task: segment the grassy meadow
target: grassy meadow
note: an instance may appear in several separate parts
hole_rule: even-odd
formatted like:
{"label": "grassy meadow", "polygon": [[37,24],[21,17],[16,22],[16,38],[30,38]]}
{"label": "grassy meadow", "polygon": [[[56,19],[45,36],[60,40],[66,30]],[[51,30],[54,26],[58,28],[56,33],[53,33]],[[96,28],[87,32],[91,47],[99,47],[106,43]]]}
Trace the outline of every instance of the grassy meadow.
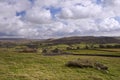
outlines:
{"label": "grassy meadow", "polygon": [[[42,56],[40,48],[39,51],[36,53],[19,53],[14,51],[16,50],[12,49],[1,48],[0,51],[0,80],[119,80],[120,78],[120,58],[118,57],[109,57],[91,56],[82,56],[68,55],[50,56]],[[96,61],[105,64],[107,67],[108,65],[108,71],[107,73],[103,71],[98,70],[91,68],[77,68],[69,67],[65,66],[66,63],[71,60],[78,59],[78,58],[83,59],[94,61]],[[82,49],[84,50],[68,50],[68,52],[71,52],[81,54],[87,53],[88,54],[96,54],[100,53],[103,54],[107,54],[120,55],[119,49],[112,49],[115,50],[111,52],[107,51],[92,50],[88,50]],[[57,47],[63,49],[63,51],[67,51],[63,48],[67,46],[65,45],[56,45],[58,46],[54,46],[51,48],[55,48]],[[105,49],[108,50],[110,49]]]}

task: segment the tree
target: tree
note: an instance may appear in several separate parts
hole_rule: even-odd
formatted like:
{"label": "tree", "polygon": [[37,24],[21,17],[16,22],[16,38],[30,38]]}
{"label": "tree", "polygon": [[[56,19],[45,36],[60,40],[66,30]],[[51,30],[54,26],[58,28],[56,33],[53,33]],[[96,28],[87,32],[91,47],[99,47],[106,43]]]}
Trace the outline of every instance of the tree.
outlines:
{"label": "tree", "polygon": [[86,44],[85,49],[89,49],[88,44],[87,46]]}
{"label": "tree", "polygon": [[105,48],[105,46],[101,44],[100,43],[99,48]]}
{"label": "tree", "polygon": [[81,48],[79,46],[75,49],[79,50]]}
{"label": "tree", "polygon": [[43,53],[47,53],[47,49],[43,49],[42,52]]}
{"label": "tree", "polygon": [[61,51],[57,48],[56,47],[55,49],[51,51],[54,53],[59,53]]}
{"label": "tree", "polygon": [[27,47],[30,48],[37,49],[38,47],[38,45],[34,44],[28,44]]}

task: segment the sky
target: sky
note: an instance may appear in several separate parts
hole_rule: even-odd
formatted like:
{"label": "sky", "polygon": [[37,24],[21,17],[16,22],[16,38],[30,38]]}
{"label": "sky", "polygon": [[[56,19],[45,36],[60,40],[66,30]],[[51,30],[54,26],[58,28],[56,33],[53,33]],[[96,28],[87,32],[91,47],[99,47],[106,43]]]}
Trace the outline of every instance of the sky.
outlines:
{"label": "sky", "polygon": [[38,39],[55,38],[73,36],[120,36],[120,0],[0,0],[0,38],[29,38]]}

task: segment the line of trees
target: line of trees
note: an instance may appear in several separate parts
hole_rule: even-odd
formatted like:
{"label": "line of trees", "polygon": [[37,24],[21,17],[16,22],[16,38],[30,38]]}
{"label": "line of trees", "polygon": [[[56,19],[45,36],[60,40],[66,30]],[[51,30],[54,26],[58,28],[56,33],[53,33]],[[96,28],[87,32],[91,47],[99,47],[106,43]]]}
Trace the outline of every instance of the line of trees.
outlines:
{"label": "line of trees", "polygon": [[86,49],[90,49],[103,48],[120,48],[120,44],[110,45],[99,44],[98,46],[92,45],[93,46],[89,45],[85,45],[85,46],[81,48],[80,46],[74,47],[68,46],[70,47],[66,47],[66,50],[73,50]]}
{"label": "line of trees", "polygon": [[120,48],[120,44],[116,45],[104,45],[100,44],[99,47],[100,48]]}

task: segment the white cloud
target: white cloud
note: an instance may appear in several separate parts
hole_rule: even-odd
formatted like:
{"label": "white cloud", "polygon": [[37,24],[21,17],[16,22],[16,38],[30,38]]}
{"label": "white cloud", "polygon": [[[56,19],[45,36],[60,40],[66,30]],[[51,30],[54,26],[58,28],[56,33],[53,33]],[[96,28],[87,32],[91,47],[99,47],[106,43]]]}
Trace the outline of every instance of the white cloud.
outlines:
{"label": "white cloud", "polygon": [[[15,0],[15,3],[13,3],[13,7],[17,10],[15,11],[21,12],[19,11],[24,11],[28,9],[30,9],[31,5],[31,2],[30,4],[29,0]],[[12,0],[10,1],[13,2]]]}
{"label": "white cloud", "polygon": [[86,7],[79,5],[75,5],[77,6],[73,6],[69,8],[70,7],[66,8],[63,8],[61,13],[60,14],[60,18],[68,18],[69,20],[69,18],[73,19],[86,18],[94,17],[98,16],[101,12],[101,7],[100,6],[96,6],[96,8],[94,5],[84,6]]}
{"label": "white cloud", "polygon": [[52,18],[51,15],[50,11],[45,9],[42,9],[38,7],[35,7],[27,11],[26,17],[25,18],[26,20],[31,22],[32,23],[41,24],[50,23]]}
{"label": "white cloud", "polygon": [[[120,34],[120,21],[118,21],[113,17],[120,16],[120,10],[119,12],[120,6],[120,0],[100,0],[102,1],[101,4],[97,4],[96,5],[95,0],[35,0],[34,4],[32,3],[28,0],[0,0],[0,34],[4,36],[19,36],[31,38],[41,38],[60,37],[74,35],[109,35],[109,36],[114,34],[119,36]],[[22,13],[20,16],[16,16],[16,12],[22,12],[20,11],[25,11],[24,16],[22,16]],[[51,7],[57,8],[61,9],[56,13],[56,11],[51,9]]]}
{"label": "white cloud", "polygon": [[103,20],[99,25],[100,27],[100,31],[101,29],[104,30],[108,31],[120,29],[120,23],[113,18],[107,18]]}
{"label": "white cloud", "polygon": [[15,16],[16,14],[15,13],[15,9],[11,9],[14,8],[12,6],[7,4],[8,3],[3,2],[5,3],[0,3],[0,9],[1,7],[0,12],[0,18],[10,18]]}
{"label": "white cloud", "polygon": [[103,0],[103,6],[104,6],[106,10],[112,11],[116,16],[120,16],[120,10],[119,12],[120,6],[120,0]]}

